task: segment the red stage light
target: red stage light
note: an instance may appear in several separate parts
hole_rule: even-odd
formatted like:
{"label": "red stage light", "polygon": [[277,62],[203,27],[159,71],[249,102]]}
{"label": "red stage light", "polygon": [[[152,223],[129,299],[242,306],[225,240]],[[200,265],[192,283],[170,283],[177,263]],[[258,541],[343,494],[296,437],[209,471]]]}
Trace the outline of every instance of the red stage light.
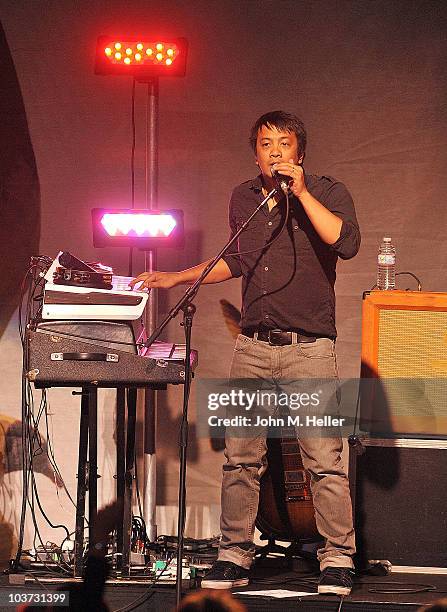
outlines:
{"label": "red stage light", "polygon": [[115,246],[130,246],[145,249],[153,249],[161,246],[170,247],[183,247],[184,234],[183,225],[183,212],[179,210],[171,210],[163,211],[143,209],[97,209],[92,209],[93,235],[93,242],[95,247]]}
{"label": "red stage light", "polygon": [[187,42],[185,38],[170,39],[165,40],[150,38],[146,39],[142,37],[135,39],[127,37],[121,37],[99,36],[97,43],[95,69],[95,74],[129,74],[142,81],[161,76],[184,76],[186,69]]}

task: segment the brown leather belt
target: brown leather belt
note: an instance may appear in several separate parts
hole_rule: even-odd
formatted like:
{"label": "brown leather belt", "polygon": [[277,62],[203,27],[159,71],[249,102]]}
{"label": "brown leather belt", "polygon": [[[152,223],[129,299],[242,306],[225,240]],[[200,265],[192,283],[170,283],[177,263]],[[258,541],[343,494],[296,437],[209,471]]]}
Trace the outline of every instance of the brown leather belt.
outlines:
{"label": "brown leather belt", "polygon": [[314,343],[318,337],[324,337],[322,336],[308,336],[298,332],[292,331],[286,331],[278,329],[269,330],[250,328],[245,328],[240,331],[244,335],[258,340],[267,342],[271,345],[282,346],[297,343]]}

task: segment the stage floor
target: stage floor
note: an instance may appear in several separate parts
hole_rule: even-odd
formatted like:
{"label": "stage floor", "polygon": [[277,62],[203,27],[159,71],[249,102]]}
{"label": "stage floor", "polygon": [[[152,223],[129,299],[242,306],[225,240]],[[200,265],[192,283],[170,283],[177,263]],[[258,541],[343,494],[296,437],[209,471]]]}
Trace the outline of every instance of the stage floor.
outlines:
{"label": "stage floor", "polygon": [[[385,610],[391,612],[404,610],[409,611],[417,610],[420,606],[430,604],[447,595],[447,575],[427,574],[392,574],[384,577],[362,576],[357,578],[351,595],[343,600],[341,611],[355,610],[361,612]],[[280,572],[267,574],[263,571],[262,573],[256,572],[251,584],[243,589],[234,589],[235,597],[244,603],[249,611],[286,612],[300,610],[326,610],[335,612],[339,610],[340,599],[335,596],[322,596],[298,597],[283,599],[255,595],[243,596],[244,591],[283,589],[298,591],[316,591],[317,577],[302,581],[300,572]],[[127,586],[107,586],[106,591],[106,599],[112,611],[126,605],[144,593],[144,588]],[[175,599],[175,588],[170,586],[156,588],[153,596],[135,610],[149,610],[168,612],[174,609]]]}
{"label": "stage floor", "polygon": [[[354,588],[350,596],[344,599],[341,611],[354,610],[361,612],[384,610],[391,612],[403,610],[411,611],[447,596],[447,575],[433,574],[393,573],[386,576],[377,576],[363,575],[356,577]],[[251,584],[243,589],[234,589],[241,592],[235,596],[244,603],[249,611],[278,611],[285,612],[300,610],[325,610],[337,612],[341,600],[335,596],[325,596],[295,597],[284,599],[255,595],[244,595],[243,591],[260,591],[277,589],[316,592],[317,575],[299,567],[289,570],[267,564],[254,570]],[[175,604],[175,585],[164,585],[149,589],[149,584],[121,584],[106,584],[105,598],[110,610],[117,610],[139,600],[139,604],[133,609],[140,611],[147,610],[165,612],[173,612]],[[26,586],[10,586],[7,575],[3,575],[0,582],[0,591],[4,591],[42,592],[42,586],[36,583],[26,582]],[[60,589],[63,582],[57,584],[44,582],[48,590]],[[0,606],[0,610],[7,612],[14,608]]]}

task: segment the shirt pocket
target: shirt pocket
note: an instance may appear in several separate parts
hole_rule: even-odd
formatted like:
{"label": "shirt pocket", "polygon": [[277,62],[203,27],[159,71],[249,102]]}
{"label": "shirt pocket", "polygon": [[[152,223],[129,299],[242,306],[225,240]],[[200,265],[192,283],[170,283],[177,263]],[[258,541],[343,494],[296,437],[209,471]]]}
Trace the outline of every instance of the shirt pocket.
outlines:
{"label": "shirt pocket", "polygon": [[[266,222],[260,218],[254,217],[240,235],[238,241],[239,246],[238,251],[243,251],[258,248],[262,248],[266,242]],[[242,226],[246,219],[238,219],[236,223],[238,229]]]}

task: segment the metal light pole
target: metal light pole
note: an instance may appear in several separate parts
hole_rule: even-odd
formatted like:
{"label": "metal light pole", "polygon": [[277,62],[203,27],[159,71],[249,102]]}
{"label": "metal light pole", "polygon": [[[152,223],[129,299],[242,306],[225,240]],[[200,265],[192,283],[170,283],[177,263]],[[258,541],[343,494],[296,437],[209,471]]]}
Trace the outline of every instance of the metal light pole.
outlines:
{"label": "metal light pole", "polygon": [[[97,41],[95,63],[95,74],[133,76],[136,82],[147,83],[145,169],[146,205],[147,210],[158,208],[158,133],[159,111],[159,77],[166,76],[185,77],[188,41],[182,37],[165,40],[144,36],[140,38],[100,35]],[[144,399],[144,481],[143,514],[150,542],[157,538],[156,513],[156,459],[155,455],[156,419],[156,392],[152,390],[145,390]],[[152,335],[157,325],[157,293],[151,290],[145,312],[145,326],[148,336]],[[150,272],[157,269],[156,250],[145,251],[145,271]]]}
{"label": "metal light pole", "polygon": [[[153,542],[157,536],[156,513],[156,420],[157,392],[151,389],[144,389],[144,396],[144,483],[143,512],[149,540]],[[158,77],[148,81],[147,86],[146,113],[145,179],[145,190],[146,208],[155,209],[158,197],[158,133],[159,111],[159,90]],[[145,325],[148,336],[153,332],[157,324],[157,315],[158,307],[157,292],[152,290],[149,295],[148,304],[145,311]],[[145,271],[151,272],[157,269],[157,254],[155,249],[145,251]]]}

